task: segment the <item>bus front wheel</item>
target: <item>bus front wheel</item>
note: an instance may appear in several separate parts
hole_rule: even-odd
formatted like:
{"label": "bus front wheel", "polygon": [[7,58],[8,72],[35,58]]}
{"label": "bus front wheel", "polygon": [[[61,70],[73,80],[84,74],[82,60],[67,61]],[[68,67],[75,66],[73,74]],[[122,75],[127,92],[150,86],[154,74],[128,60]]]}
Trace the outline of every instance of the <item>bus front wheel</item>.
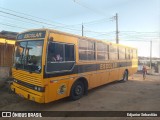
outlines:
{"label": "bus front wheel", "polygon": [[84,92],[84,86],[83,82],[78,80],[79,81],[77,81],[73,84],[71,89],[70,96],[71,100],[77,100],[81,98],[83,96]]}

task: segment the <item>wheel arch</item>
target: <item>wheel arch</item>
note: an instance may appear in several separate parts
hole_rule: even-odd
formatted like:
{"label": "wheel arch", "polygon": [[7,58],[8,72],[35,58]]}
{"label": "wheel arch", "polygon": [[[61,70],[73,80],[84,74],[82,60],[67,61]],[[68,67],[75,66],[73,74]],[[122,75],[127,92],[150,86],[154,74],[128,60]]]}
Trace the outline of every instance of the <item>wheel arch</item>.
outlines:
{"label": "wheel arch", "polygon": [[87,94],[88,92],[88,82],[87,78],[83,77],[80,77],[76,79],[73,83],[71,87],[72,90],[72,87],[74,84],[75,83],[78,81],[81,81],[84,85],[84,94]]}

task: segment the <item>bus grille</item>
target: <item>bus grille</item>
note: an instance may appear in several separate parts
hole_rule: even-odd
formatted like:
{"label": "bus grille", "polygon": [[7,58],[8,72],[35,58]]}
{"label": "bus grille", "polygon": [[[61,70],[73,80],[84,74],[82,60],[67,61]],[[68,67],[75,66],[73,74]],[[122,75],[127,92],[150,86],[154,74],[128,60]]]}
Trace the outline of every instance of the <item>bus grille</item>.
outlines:
{"label": "bus grille", "polygon": [[26,74],[22,73],[19,71],[13,71],[12,75],[13,73],[13,78],[14,78],[21,81],[35,85],[40,86],[42,86],[42,81],[40,77],[35,76],[32,74]]}

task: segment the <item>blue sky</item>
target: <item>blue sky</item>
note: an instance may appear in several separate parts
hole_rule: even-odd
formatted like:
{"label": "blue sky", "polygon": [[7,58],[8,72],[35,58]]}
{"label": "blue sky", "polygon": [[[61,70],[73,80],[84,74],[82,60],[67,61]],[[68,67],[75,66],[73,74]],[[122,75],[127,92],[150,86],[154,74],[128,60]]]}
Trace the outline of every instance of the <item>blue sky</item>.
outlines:
{"label": "blue sky", "polygon": [[[27,1],[21,0],[0,0],[0,31],[3,30],[15,31],[20,32],[27,29],[38,28],[46,27],[44,28],[51,28],[67,32],[81,35],[81,25],[83,21],[84,27],[84,35],[89,37],[93,37],[98,39],[102,39],[115,42],[115,22],[112,18],[117,12],[119,16],[119,31],[120,31],[119,35],[120,43],[136,47],[138,48],[139,54],[141,56],[149,56],[149,50],[150,40],[154,41],[153,42],[153,56],[160,57],[160,0],[25,0]],[[41,23],[36,23],[35,21],[31,21],[24,19],[16,17],[5,13],[9,13],[34,20],[41,21]],[[42,22],[48,23],[44,25]],[[20,14],[24,12],[26,14]]]}

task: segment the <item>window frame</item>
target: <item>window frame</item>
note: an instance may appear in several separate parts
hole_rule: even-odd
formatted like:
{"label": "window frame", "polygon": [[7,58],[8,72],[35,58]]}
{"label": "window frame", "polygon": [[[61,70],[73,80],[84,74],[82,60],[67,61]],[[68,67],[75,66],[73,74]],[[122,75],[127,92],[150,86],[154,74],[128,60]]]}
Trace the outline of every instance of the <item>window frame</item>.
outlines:
{"label": "window frame", "polygon": [[[90,61],[96,61],[96,42],[92,40],[80,39],[78,39],[78,55],[79,61],[83,62]],[[87,59],[80,59],[80,51],[84,51],[82,52],[86,51],[84,52],[93,52],[94,54],[94,59],[90,60],[89,58],[88,60],[88,53],[87,54]],[[84,41],[87,42],[87,49],[81,49],[79,48],[80,44],[80,41]],[[94,44],[94,50],[90,50],[89,47],[89,42],[93,42]]]}
{"label": "window frame", "polygon": [[137,49],[132,49],[132,55],[133,55],[132,59],[137,59],[138,58]]}
{"label": "window frame", "polygon": [[[54,41],[48,41],[47,43],[46,52],[46,56],[45,61],[46,59],[45,64],[45,73],[49,74],[60,73],[69,72],[73,71],[74,67],[75,67],[76,59],[76,54],[75,50],[76,52],[75,45],[76,44],[70,43],[66,43]],[[48,55],[48,47],[49,43],[52,43],[63,44],[63,48],[65,48],[64,45],[73,45],[74,51],[74,61],[60,61],[56,62],[56,61],[54,62],[50,62],[55,64],[56,63],[58,64],[59,63],[73,63],[73,65],[71,69],[69,70],[54,71],[48,72],[47,69],[47,65],[48,59],[47,61]],[[63,50],[64,54],[64,58],[65,56],[65,49]],[[65,58],[63,59],[65,60]]]}
{"label": "window frame", "polygon": [[126,48],[122,46],[119,46],[118,48],[119,60],[126,60]]}
{"label": "window frame", "polygon": [[24,62],[23,64],[23,68],[21,69],[22,68],[17,68],[16,65],[16,60],[15,62],[16,57],[16,53],[17,45],[15,45],[14,51],[15,52],[13,56],[14,56],[13,62],[14,60],[13,67],[14,68],[15,68],[25,71],[38,74],[41,74],[42,72],[43,64],[42,66],[43,56],[43,52],[44,44],[44,39],[35,39],[29,40],[31,39],[27,39],[20,41],[16,41],[16,43],[15,44],[22,42],[26,42],[25,49],[23,49],[23,55],[27,56],[26,55],[26,48],[28,44],[28,42],[31,42],[36,41],[36,42],[38,41],[42,41],[43,43],[42,42],[41,56],[41,61],[40,59],[41,62],[40,63],[41,67],[40,65],[41,69],[39,72],[35,71],[31,71],[24,68]]}
{"label": "window frame", "polygon": [[[105,43],[101,42],[96,42],[96,54],[97,52],[96,56],[96,60],[99,61],[105,61],[109,60],[109,45]],[[103,53],[104,53],[105,57],[105,59],[99,59],[98,56],[99,52],[100,54]],[[98,46],[98,44],[103,46],[106,50],[107,51],[103,50],[100,50]],[[107,55],[107,60],[106,58]]]}
{"label": "window frame", "polygon": [[[116,45],[109,45],[109,60],[119,60],[119,55],[118,57],[119,52],[118,51],[119,47]],[[115,55],[116,59],[112,57],[111,56],[111,55]],[[116,47],[116,52],[115,50]],[[111,50],[111,48],[112,48],[112,49]],[[113,50],[115,51],[112,51]],[[116,58],[116,56],[117,56],[117,57]]]}

